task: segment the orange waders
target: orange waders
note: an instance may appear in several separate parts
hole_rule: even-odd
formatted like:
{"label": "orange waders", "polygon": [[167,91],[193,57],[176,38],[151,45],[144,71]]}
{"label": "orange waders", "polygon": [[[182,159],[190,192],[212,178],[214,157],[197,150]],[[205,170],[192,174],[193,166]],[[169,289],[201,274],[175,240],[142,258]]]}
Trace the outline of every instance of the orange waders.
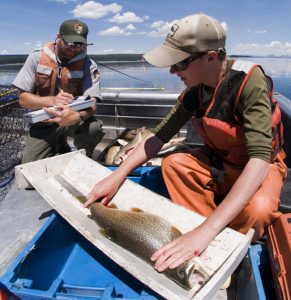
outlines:
{"label": "orange waders", "polygon": [[[223,162],[224,182],[220,182],[213,179],[211,172],[211,164],[208,157],[208,154],[203,147],[190,153],[177,153],[171,154],[164,158],[162,165],[162,173],[172,201],[198,213],[207,217],[214,211],[219,203],[218,198],[222,199],[229,191],[234,183],[241,173],[243,169],[238,169],[232,165]],[[270,165],[269,172],[261,186],[243,210],[232,221],[228,226],[244,234],[251,228],[255,229],[254,241],[261,238],[267,226],[271,224],[281,214],[278,210],[282,185],[286,176],[287,169],[283,160],[285,155],[282,150]]]}

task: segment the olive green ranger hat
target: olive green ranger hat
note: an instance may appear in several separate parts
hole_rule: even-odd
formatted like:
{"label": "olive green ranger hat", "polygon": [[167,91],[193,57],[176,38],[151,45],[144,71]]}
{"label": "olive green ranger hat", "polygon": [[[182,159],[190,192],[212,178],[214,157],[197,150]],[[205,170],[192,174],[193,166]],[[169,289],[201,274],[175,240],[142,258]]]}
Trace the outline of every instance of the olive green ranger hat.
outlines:
{"label": "olive green ranger hat", "polygon": [[59,33],[65,41],[66,42],[77,42],[87,44],[87,36],[89,31],[88,28],[87,24],[76,19],[72,19],[74,20],[67,20],[62,23],[60,27]]}

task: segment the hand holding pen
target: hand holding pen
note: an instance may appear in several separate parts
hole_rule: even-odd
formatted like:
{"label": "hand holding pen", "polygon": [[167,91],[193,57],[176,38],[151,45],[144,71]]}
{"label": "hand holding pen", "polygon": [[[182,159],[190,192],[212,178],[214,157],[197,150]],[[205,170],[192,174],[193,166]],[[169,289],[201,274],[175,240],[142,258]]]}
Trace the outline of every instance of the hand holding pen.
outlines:
{"label": "hand holding pen", "polygon": [[55,96],[55,101],[54,106],[56,107],[61,104],[62,105],[66,105],[72,102],[74,98],[74,96],[72,94],[65,92],[61,89],[59,89],[59,93]]}
{"label": "hand holding pen", "polygon": [[67,105],[69,104],[73,101],[74,97],[72,94],[65,92],[61,89],[59,89],[59,93],[55,96],[55,100],[54,107],[52,108],[43,108],[46,112],[53,116],[53,117],[47,120],[47,122],[56,123],[60,126],[68,126],[76,124],[80,121],[80,117],[79,113],[75,111]]}

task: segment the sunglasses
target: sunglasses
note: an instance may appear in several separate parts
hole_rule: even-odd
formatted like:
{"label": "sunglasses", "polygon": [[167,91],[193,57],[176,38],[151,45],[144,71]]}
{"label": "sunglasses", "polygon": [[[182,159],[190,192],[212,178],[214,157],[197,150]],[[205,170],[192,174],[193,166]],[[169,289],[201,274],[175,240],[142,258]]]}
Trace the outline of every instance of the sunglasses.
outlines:
{"label": "sunglasses", "polygon": [[182,71],[186,70],[191,63],[192,62],[197,59],[200,58],[206,54],[208,53],[206,52],[202,52],[197,54],[195,55],[196,56],[192,55],[184,60],[171,66],[171,68],[175,70],[176,71]]}
{"label": "sunglasses", "polygon": [[85,44],[80,42],[67,42],[62,38],[61,38],[64,44],[68,47],[84,48],[85,46]]}

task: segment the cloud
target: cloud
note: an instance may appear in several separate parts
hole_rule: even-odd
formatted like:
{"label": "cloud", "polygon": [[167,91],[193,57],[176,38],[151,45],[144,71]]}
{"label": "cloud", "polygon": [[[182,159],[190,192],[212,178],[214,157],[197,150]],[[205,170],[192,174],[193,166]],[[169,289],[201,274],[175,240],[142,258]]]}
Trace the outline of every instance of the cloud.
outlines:
{"label": "cloud", "polygon": [[6,50],[2,50],[0,53],[1,54],[6,55],[4,54],[8,54],[10,53]]}
{"label": "cloud", "polygon": [[228,49],[229,54],[238,55],[244,55],[265,56],[291,56],[291,43],[278,41],[273,41],[268,44],[249,43],[245,44],[241,43],[233,46]]}
{"label": "cloud", "polygon": [[131,24],[128,24],[125,29],[128,30],[136,30],[135,26]]}
{"label": "cloud", "polygon": [[248,29],[247,30],[248,33],[261,34],[266,34],[267,32],[268,31],[264,29],[260,30],[256,30]]}
{"label": "cloud", "polygon": [[101,31],[98,32],[97,35],[104,36],[119,36],[124,35],[126,34],[125,30],[122,29],[118,26],[114,26],[105,30]]}
{"label": "cloud", "polygon": [[114,53],[114,49],[112,48],[108,48],[110,49],[104,49],[102,52],[101,50],[101,54],[110,54]]}
{"label": "cloud", "polygon": [[37,41],[35,44],[36,47],[42,47],[43,45],[44,44],[40,41]]}
{"label": "cloud", "polygon": [[158,28],[162,27],[165,23],[164,21],[160,20],[158,21],[156,21],[151,24],[150,27],[155,29]]}
{"label": "cloud", "polygon": [[76,0],[47,0],[50,2],[56,2],[60,3],[67,4],[70,2],[72,2],[76,3],[78,1]]}
{"label": "cloud", "polygon": [[94,19],[98,19],[103,17],[111,13],[114,14],[118,13],[122,10],[122,6],[116,3],[114,3],[106,5],[93,1],[89,1],[85,3],[80,5],[77,5],[73,11],[74,17],[81,17]]}
{"label": "cloud", "polygon": [[151,24],[150,27],[154,29],[154,30],[148,33],[148,36],[155,37],[165,37],[169,31],[172,25],[178,21],[179,20],[175,20],[171,22],[167,22],[160,20],[158,21],[156,21]]}
{"label": "cloud", "polygon": [[267,32],[267,30],[257,30],[256,29],[255,34],[266,34]]}
{"label": "cloud", "polygon": [[139,23],[143,22],[143,19],[135,14],[134,12],[126,12],[121,15],[120,13],[119,13],[112,17],[109,21],[111,22],[120,24],[125,23]]}
{"label": "cloud", "polygon": [[118,26],[114,26],[105,30],[101,31],[98,32],[97,35],[104,36],[130,36],[134,34],[131,32],[129,32],[137,29],[131,24],[130,24],[123,29]]}
{"label": "cloud", "polygon": [[136,54],[141,52],[136,50],[130,49],[124,50],[118,49],[108,48],[110,49],[106,49],[99,51],[97,51],[96,54],[121,54],[119,53],[128,54]]}
{"label": "cloud", "polygon": [[33,46],[34,48],[38,48],[43,46],[43,43],[40,41],[33,42],[27,41],[23,43],[25,46]]}
{"label": "cloud", "polygon": [[221,22],[222,27],[223,27],[226,32],[228,31],[228,27],[227,23],[223,21],[224,22]]}

